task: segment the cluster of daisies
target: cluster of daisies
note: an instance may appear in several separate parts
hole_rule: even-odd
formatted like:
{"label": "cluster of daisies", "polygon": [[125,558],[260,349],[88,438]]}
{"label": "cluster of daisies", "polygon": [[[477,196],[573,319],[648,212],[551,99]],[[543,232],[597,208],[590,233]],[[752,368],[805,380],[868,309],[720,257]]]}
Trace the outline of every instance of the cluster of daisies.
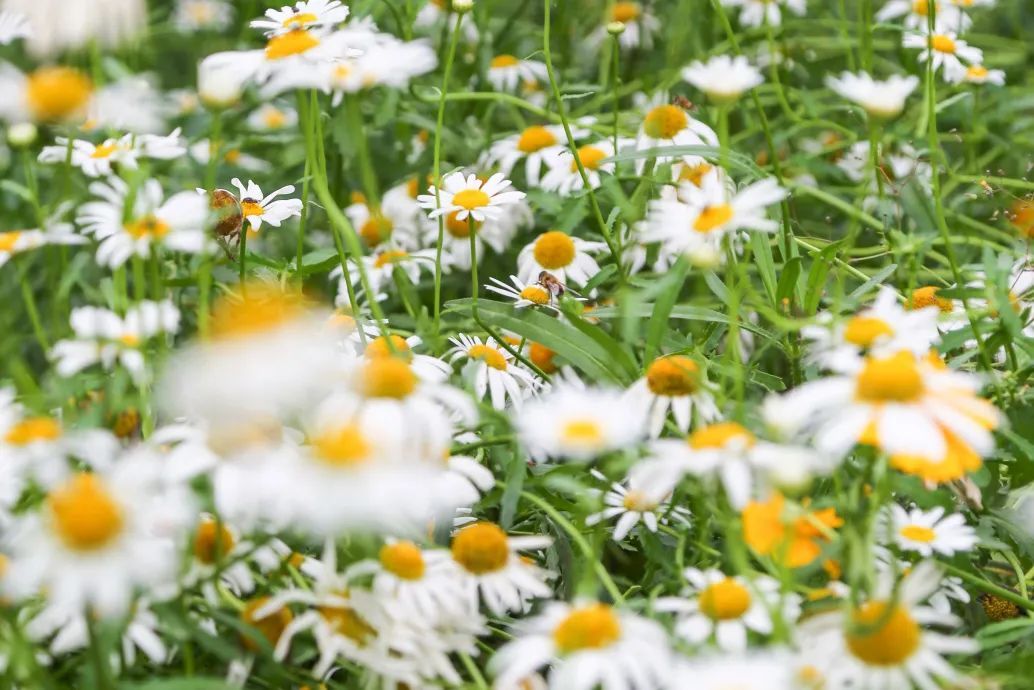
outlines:
{"label": "cluster of daisies", "polygon": [[[243,2],[184,0],[149,8],[144,0],[0,0],[0,109],[4,208],[29,224],[0,231],[0,268],[27,318],[0,383],[0,673],[11,688],[49,687],[89,676],[98,688],[149,678],[223,677],[228,687],[482,688],[501,690],[897,690],[969,687],[978,625],[1021,617],[1030,604],[1023,564],[1006,542],[1034,504],[1022,491],[995,518],[1011,480],[1001,441],[1029,449],[1002,412],[1029,372],[1033,273],[1023,247],[999,243],[977,263],[960,265],[947,241],[944,258],[911,208],[941,190],[937,155],[899,136],[909,96],[925,81],[921,121],[936,146],[937,113],[1005,79],[960,37],[992,0],[886,1],[871,18],[919,56],[883,80],[870,74],[874,57],[847,45],[870,70],[824,75],[823,117],[803,123],[811,98],[787,97],[781,80],[799,76],[777,44],[809,10],[804,0],[721,0],[707,9],[721,47],[653,78],[624,79],[620,70],[665,45],[664,2],[588,2],[590,20],[548,1],[532,36],[509,31],[527,12],[471,0],[346,5],[339,0],[303,0],[242,18]],[[160,76],[131,70],[168,36],[206,38],[188,87],[163,91]],[[806,239],[796,213],[820,198],[824,225],[837,227],[830,240]],[[551,51],[539,22],[586,29],[577,50]],[[1017,200],[1008,219],[1027,238],[1034,237],[1034,202]],[[906,282],[866,262],[888,254],[915,268]],[[768,113],[800,124],[773,143]],[[765,51],[748,56],[739,45],[762,35]],[[748,143],[755,134],[769,149],[755,157]],[[968,563],[992,563],[986,578]],[[937,88],[958,90],[938,105]]]}

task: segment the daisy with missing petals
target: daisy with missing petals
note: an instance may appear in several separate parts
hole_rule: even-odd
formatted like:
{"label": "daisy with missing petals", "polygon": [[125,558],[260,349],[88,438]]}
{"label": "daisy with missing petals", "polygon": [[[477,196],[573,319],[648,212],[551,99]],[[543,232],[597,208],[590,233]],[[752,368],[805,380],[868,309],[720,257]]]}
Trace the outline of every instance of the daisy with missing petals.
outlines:
{"label": "daisy with missing petals", "polygon": [[607,388],[587,388],[577,383],[566,381],[555,384],[548,393],[525,403],[517,418],[516,423],[521,441],[531,457],[537,460],[551,458],[586,462],[605,453],[629,447],[639,441],[645,431],[642,413],[638,410],[629,408],[628,402],[621,391]]}
{"label": "daisy with missing petals", "polygon": [[965,83],[982,85],[987,84],[1002,86],[1005,84],[1005,74],[1003,70],[997,69],[989,69],[981,64],[971,64],[966,70],[960,81]]}
{"label": "daisy with missing petals", "polygon": [[131,256],[148,257],[155,245],[161,245],[173,250],[194,253],[202,252],[209,243],[204,228],[209,209],[208,199],[193,192],[181,192],[165,199],[160,183],[153,179],[146,180],[136,191],[132,208],[125,208],[131,199],[128,185],[118,177],[111,177],[105,182],[93,182],[88,189],[100,199],[83,204],[76,220],[88,234],[92,235],[100,242],[95,259],[99,264],[113,268],[121,267]]}
{"label": "daisy with missing petals", "polygon": [[951,31],[931,35],[924,33],[916,33],[906,34],[903,40],[904,47],[920,49],[919,60],[923,63],[932,60],[934,72],[943,67],[943,76],[946,81],[954,83],[960,81],[964,78],[967,68],[964,62],[970,64],[979,64],[983,62],[983,53],[980,49],[970,46]]}
{"label": "daisy with missing petals", "polygon": [[733,57],[726,55],[711,57],[706,63],[697,61],[682,70],[682,78],[705,93],[712,102],[722,104],[734,102],[744,93],[761,84],[764,80],[759,70],[751,65],[746,57],[740,56]]}
{"label": "daisy with missing petals", "polygon": [[785,5],[787,9],[799,16],[803,16],[806,11],[806,0],[722,0],[722,4],[727,7],[740,7],[739,21],[743,27],[779,26],[782,20],[782,12],[780,6]]}
{"label": "daisy with missing petals", "polygon": [[641,236],[645,242],[662,242],[662,251],[685,254],[697,265],[713,265],[722,263],[725,259],[722,244],[724,237],[733,236],[741,230],[772,232],[778,229],[778,223],[766,217],[766,208],[786,197],[787,193],[773,178],[767,178],[743,188],[731,195],[718,176],[705,176],[700,187],[684,183],[678,188],[678,199],[658,199],[650,204],[645,226]]}
{"label": "daisy with missing petals", "polygon": [[899,549],[916,552],[923,558],[931,557],[935,553],[948,557],[957,553],[971,550],[978,540],[975,530],[967,524],[964,517],[957,513],[945,516],[945,510],[939,506],[927,512],[917,508],[908,511],[896,504],[891,504],[883,514],[884,526],[883,534],[892,539]]}
{"label": "daisy with missing petals", "polygon": [[543,81],[547,79],[547,73],[545,64],[534,60],[520,59],[510,54],[503,54],[493,57],[490,61],[487,78],[496,91],[514,92],[522,82],[531,81]]}
{"label": "daisy with missing petals", "polygon": [[[573,154],[566,148],[559,148],[549,153],[545,160],[549,169],[541,182],[542,189],[555,192],[562,196],[570,196],[586,188]],[[597,189],[602,183],[601,174],[614,174],[615,163],[605,161],[615,155],[614,143],[610,140],[601,140],[594,143],[581,146],[577,151],[577,158],[582,164],[590,189]],[[626,146],[630,141],[618,141],[620,147]]]}
{"label": "daisy with missing petals", "polygon": [[836,457],[842,457],[857,443],[870,445],[889,455],[892,467],[932,482],[944,482],[959,478],[981,466],[981,458],[993,450],[994,440],[991,432],[1001,424],[1001,414],[991,403],[977,395],[982,383],[974,375],[950,370],[935,354],[920,358],[906,350],[892,354],[860,358],[854,371],[808,383],[782,396],[769,398],[764,407],[765,420],[774,427],[811,437],[818,449]]}
{"label": "daisy with missing petals", "polygon": [[264,222],[278,228],[283,221],[293,216],[300,216],[302,211],[302,201],[298,199],[286,199],[274,200],[280,195],[293,193],[295,189],[293,185],[284,186],[264,196],[261,188],[254,182],[249,180],[247,186],[243,185],[238,178],[233,178],[231,182],[238,190],[240,194],[240,203],[242,216],[250,224],[252,231],[257,231]]}
{"label": "daisy with missing petals", "polygon": [[[651,533],[656,533],[659,526],[668,524],[669,520],[675,520],[684,525],[689,525],[690,511],[682,506],[671,506],[668,496],[659,502],[645,492],[631,489],[620,483],[612,483],[609,490],[603,493],[604,508],[599,512],[587,516],[585,522],[588,527],[606,520],[618,519],[613,528],[612,537],[615,541],[622,541],[641,521]],[[593,468],[590,472],[597,480],[606,481],[606,477]]]}
{"label": "daisy with missing petals", "polygon": [[450,549],[453,560],[459,567],[460,579],[470,610],[477,610],[479,597],[494,615],[501,616],[508,612],[524,612],[530,599],[552,597],[552,591],[544,581],[553,575],[517,553],[522,551],[546,548],[553,542],[551,538],[543,536],[510,537],[497,525],[491,522],[479,521],[462,528],[454,534]]}
{"label": "daisy with missing petals", "polygon": [[510,275],[511,286],[495,278],[490,278],[491,284],[485,284],[486,290],[502,295],[512,301],[514,307],[518,309],[534,306],[544,307],[559,313],[559,309],[553,304],[554,296],[549,289],[538,282],[526,282],[516,276]]}
{"label": "daisy with missing petals", "polygon": [[677,597],[661,597],[656,602],[656,610],[676,613],[675,633],[692,644],[700,646],[712,638],[719,648],[730,653],[746,650],[749,631],[764,635],[772,633],[773,625],[770,611],[779,611],[783,621],[790,622],[795,621],[800,612],[800,602],[796,595],[781,595],[779,582],[770,577],[759,575],[750,580],[738,576],[731,577],[716,569],[704,571],[694,568],[688,568],[682,572],[689,586]]}
{"label": "daisy with missing petals", "polygon": [[60,220],[61,216],[68,211],[68,206],[62,206],[46,221],[41,229],[33,229],[0,231],[0,267],[4,266],[14,255],[48,245],[73,245],[84,244],[89,240],[76,232],[72,224]]}
{"label": "daisy with missing petals", "polygon": [[523,192],[512,190],[510,181],[501,173],[494,174],[486,181],[482,182],[477,176],[472,174],[465,177],[462,173],[457,172],[446,175],[438,192],[440,202],[435,196],[435,186],[430,186],[428,194],[420,195],[417,199],[421,207],[429,211],[429,217],[433,219],[456,212],[456,221],[465,221],[469,217],[478,222],[483,222],[487,219],[498,219],[504,212],[504,207],[517,203],[526,196]]}
{"label": "daisy with missing petals", "polygon": [[602,242],[593,242],[574,237],[560,230],[552,230],[541,234],[536,240],[524,247],[518,255],[518,276],[524,282],[536,281],[543,270],[551,274],[562,283],[572,282],[580,285],[584,284],[600,271],[599,265],[589,253],[604,251],[608,246]]}
{"label": "daisy with missing petals", "polygon": [[684,355],[668,355],[656,359],[648,366],[644,377],[635,382],[628,391],[629,397],[637,399],[640,404],[649,407],[648,420],[650,437],[660,436],[670,411],[679,430],[687,434],[693,419],[694,409],[698,421],[706,423],[713,421],[720,415],[715,403],[712,390],[697,362]]}
{"label": "daisy with missing petals", "polygon": [[[646,114],[636,142],[636,147],[639,151],[650,149],[677,146],[698,146],[719,147],[718,136],[710,127],[694,119],[681,106],[669,103],[661,96],[654,101],[654,105]],[[657,164],[672,162],[675,158],[671,156],[658,156]]]}
{"label": "daisy with missing petals", "polygon": [[[498,165],[501,174],[510,175],[520,159],[524,159],[526,182],[531,187],[538,186],[542,168],[546,160],[565,147],[566,133],[561,125],[532,125],[517,134],[498,140],[492,144],[485,158],[485,166]],[[575,140],[585,136],[585,131],[573,130],[572,134]]]}
{"label": "daisy with missing petals", "polygon": [[520,690],[527,687],[526,677],[537,668],[549,666],[548,686],[549,690],[591,690],[598,687],[633,688],[640,690],[656,690],[667,685],[671,654],[665,631],[657,623],[636,614],[619,610],[601,602],[580,600],[573,603],[552,602],[536,617],[514,624],[514,639],[498,650],[489,663],[489,670],[496,676],[493,687],[499,690]]}
{"label": "daisy with missing petals", "polygon": [[264,14],[264,18],[251,20],[250,27],[263,30],[267,35],[281,35],[299,29],[306,30],[322,27],[331,27],[345,21],[349,14],[349,8],[339,0],[301,0],[293,6],[284,6],[279,9],[267,9]]}
{"label": "daisy with missing petals", "polygon": [[467,360],[463,370],[464,375],[470,382],[478,399],[483,399],[489,394],[492,406],[499,411],[505,409],[508,398],[515,409],[520,409],[522,401],[537,388],[538,383],[534,374],[522,365],[516,362],[512,354],[501,348],[494,339],[490,338],[483,342],[479,338],[461,334],[449,340],[454,346],[448,352],[450,361]]}
{"label": "daisy with missing petals", "polygon": [[931,631],[923,626],[955,627],[962,622],[956,617],[922,604],[939,588],[941,576],[934,563],[924,562],[914,567],[896,589],[893,575],[885,573],[880,577],[875,595],[866,602],[851,608],[847,614],[841,609],[812,616],[798,626],[798,645],[801,652],[800,663],[823,681],[822,687],[837,690],[852,688],[877,688],[897,689],[941,687],[936,678],[951,684],[965,681],[943,658],[948,654],[974,654],[980,649],[974,640]]}
{"label": "daisy with missing petals", "polygon": [[263,103],[249,114],[247,121],[249,127],[255,131],[266,132],[291,131],[296,126],[298,118],[297,111],[292,108],[282,106],[272,103]]}
{"label": "daisy with missing petals", "polygon": [[840,77],[828,76],[825,84],[840,96],[862,107],[870,117],[880,120],[887,120],[897,117],[902,111],[908,97],[915,89],[920,81],[913,75],[906,76],[894,75],[885,80],[876,80],[864,71],[857,74],[843,72]]}

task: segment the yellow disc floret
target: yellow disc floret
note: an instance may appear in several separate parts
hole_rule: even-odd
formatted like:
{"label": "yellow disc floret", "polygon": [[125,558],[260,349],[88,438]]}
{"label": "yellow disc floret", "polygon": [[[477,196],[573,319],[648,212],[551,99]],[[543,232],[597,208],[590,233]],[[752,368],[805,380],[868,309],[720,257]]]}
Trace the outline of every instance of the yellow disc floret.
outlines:
{"label": "yellow disc floret", "polygon": [[417,379],[410,366],[406,361],[396,357],[374,358],[365,363],[361,375],[361,388],[364,395],[374,398],[386,398],[403,399],[409,396],[417,386]]}
{"label": "yellow disc floret", "polygon": [[507,534],[497,525],[489,522],[478,522],[460,530],[453,538],[451,552],[453,559],[471,573],[480,575],[501,570],[509,562],[510,553]]}
{"label": "yellow disc floret", "polygon": [[408,541],[401,541],[393,544],[389,544],[382,547],[379,553],[379,561],[386,570],[399,578],[405,580],[418,580],[423,577],[426,567],[421,549],[413,543]]}
{"label": "yellow disc floret", "polygon": [[713,621],[721,621],[739,619],[751,606],[751,594],[745,586],[732,578],[725,578],[709,585],[700,592],[699,599],[699,608],[702,613]]}
{"label": "yellow disc floret", "polygon": [[597,603],[574,609],[554,628],[553,639],[561,654],[568,654],[588,649],[601,649],[611,646],[621,638],[621,627],[619,619],[610,606]]}
{"label": "yellow disc floret", "polygon": [[666,104],[655,107],[647,113],[644,122],[644,131],[650,137],[656,139],[672,139],[680,132],[686,128],[689,122],[688,116],[683,109],[674,105]]}
{"label": "yellow disc floret", "polygon": [[856,394],[859,399],[874,403],[899,402],[910,402],[916,400],[923,394],[924,388],[923,377],[918,368],[915,356],[907,352],[901,352],[886,358],[867,358],[863,368],[856,378]]}
{"label": "yellow disc floret", "polygon": [[30,110],[36,119],[42,121],[55,121],[67,119],[82,111],[93,91],[93,85],[90,79],[76,69],[60,66],[40,67],[28,77],[26,84],[26,99]]}
{"label": "yellow disc floret", "polygon": [[752,447],[756,441],[754,435],[741,425],[735,422],[720,422],[700,428],[689,436],[688,442],[694,450],[724,448],[734,444],[744,447]]}
{"label": "yellow disc floret", "polygon": [[855,610],[852,616],[852,629],[845,634],[848,649],[856,657],[869,665],[878,666],[897,666],[909,659],[920,646],[921,634],[919,626],[906,609],[900,606],[891,607],[886,601],[872,601]]}
{"label": "yellow disc floret", "polygon": [[122,508],[100,480],[93,474],[79,473],[49,494],[47,501],[56,534],[67,547],[79,551],[93,551],[108,546],[122,531],[124,521]]}
{"label": "yellow disc floret", "polygon": [[700,370],[698,365],[691,359],[683,355],[671,355],[654,360],[647,369],[646,378],[649,390],[656,395],[674,397],[691,395],[699,390],[701,382]]}
{"label": "yellow disc floret", "polygon": [[534,258],[539,265],[548,270],[555,270],[563,268],[571,264],[576,254],[576,247],[571,237],[562,231],[555,230],[544,233],[538,237],[534,244],[533,251]]}

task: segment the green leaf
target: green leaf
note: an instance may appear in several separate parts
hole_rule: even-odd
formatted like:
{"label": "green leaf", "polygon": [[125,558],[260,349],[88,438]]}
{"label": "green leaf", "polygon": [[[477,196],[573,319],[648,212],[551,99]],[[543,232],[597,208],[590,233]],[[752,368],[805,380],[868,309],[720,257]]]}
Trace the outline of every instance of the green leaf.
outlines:
{"label": "green leaf", "polygon": [[[712,309],[688,305],[676,305],[671,309],[670,318],[716,323],[728,325],[730,321],[727,315]],[[628,309],[628,313],[621,313],[618,308],[610,307],[601,307],[593,310],[592,315],[600,319],[615,318],[622,316],[632,316],[642,318],[646,318],[652,315],[652,306],[648,304],[642,304]],[[740,320],[740,328],[750,331],[769,340],[777,340],[773,334],[747,320]]]}
{"label": "green leaf", "polygon": [[793,294],[801,271],[802,261],[801,257],[794,257],[785,263],[779,278],[778,284],[775,291],[775,302],[778,307],[782,302]]}
{"label": "green leaf", "polygon": [[310,252],[303,255],[301,269],[299,273],[304,276],[313,274],[326,272],[339,265],[340,259],[335,248],[322,248]]}
{"label": "green leaf", "polygon": [[191,677],[187,678],[173,678],[148,681],[140,683],[132,682],[123,682],[118,685],[119,690],[232,690],[230,686],[222,679],[209,677]]}
{"label": "green leaf", "polygon": [[647,329],[647,338],[645,350],[645,361],[652,361],[657,354],[659,344],[668,324],[670,313],[677,300],[688,271],[688,264],[685,259],[680,259],[675,265],[673,270],[660,281],[663,285],[658,298],[654,303]]}
{"label": "green leaf", "polygon": [[898,264],[891,264],[881,269],[860,286],[852,291],[848,296],[852,299],[859,299],[868,293],[868,291],[874,287],[881,285],[897,268]]}
{"label": "green leaf", "polygon": [[750,233],[753,252],[760,277],[770,300],[774,303],[778,304],[777,289],[777,279],[774,258],[769,237],[763,233]]}
{"label": "green leaf", "polygon": [[982,628],[976,634],[976,638],[981,644],[982,648],[986,650],[1014,642],[1034,633],[1034,619],[1026,618],[1020,618],[993,623]]}

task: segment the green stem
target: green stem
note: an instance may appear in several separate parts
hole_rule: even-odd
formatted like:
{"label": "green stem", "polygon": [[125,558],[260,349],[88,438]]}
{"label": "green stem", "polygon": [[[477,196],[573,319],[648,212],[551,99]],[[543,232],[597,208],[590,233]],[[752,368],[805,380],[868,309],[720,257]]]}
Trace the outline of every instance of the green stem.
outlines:
{"label": "green stem", "polygon": [[360,93],[348,95],[345,100],[346,112],[351,131],[357,142],[356,146],[362,182],[367,199],[367,205],[372,213],[379,213],[380,198],[376,174],[373,168],[365,126],[360,107]]}
{"label": "green stem", "polygon": [[28,273],[24,262],[19,261],[20,284],[23,301],[33,329],[34,335],[45,356],[49,353],[50,346],[41,321],[32,288],[28,280]]}
{"label": "green stem", "polygon": [[1008,601],[1028,611],[1034,611],[1034,602],[1023,597],[1010,590],[994,584],[974,574],[950,564],[942,564],[947,572],[958,577],[964,581],[983,591]]}

